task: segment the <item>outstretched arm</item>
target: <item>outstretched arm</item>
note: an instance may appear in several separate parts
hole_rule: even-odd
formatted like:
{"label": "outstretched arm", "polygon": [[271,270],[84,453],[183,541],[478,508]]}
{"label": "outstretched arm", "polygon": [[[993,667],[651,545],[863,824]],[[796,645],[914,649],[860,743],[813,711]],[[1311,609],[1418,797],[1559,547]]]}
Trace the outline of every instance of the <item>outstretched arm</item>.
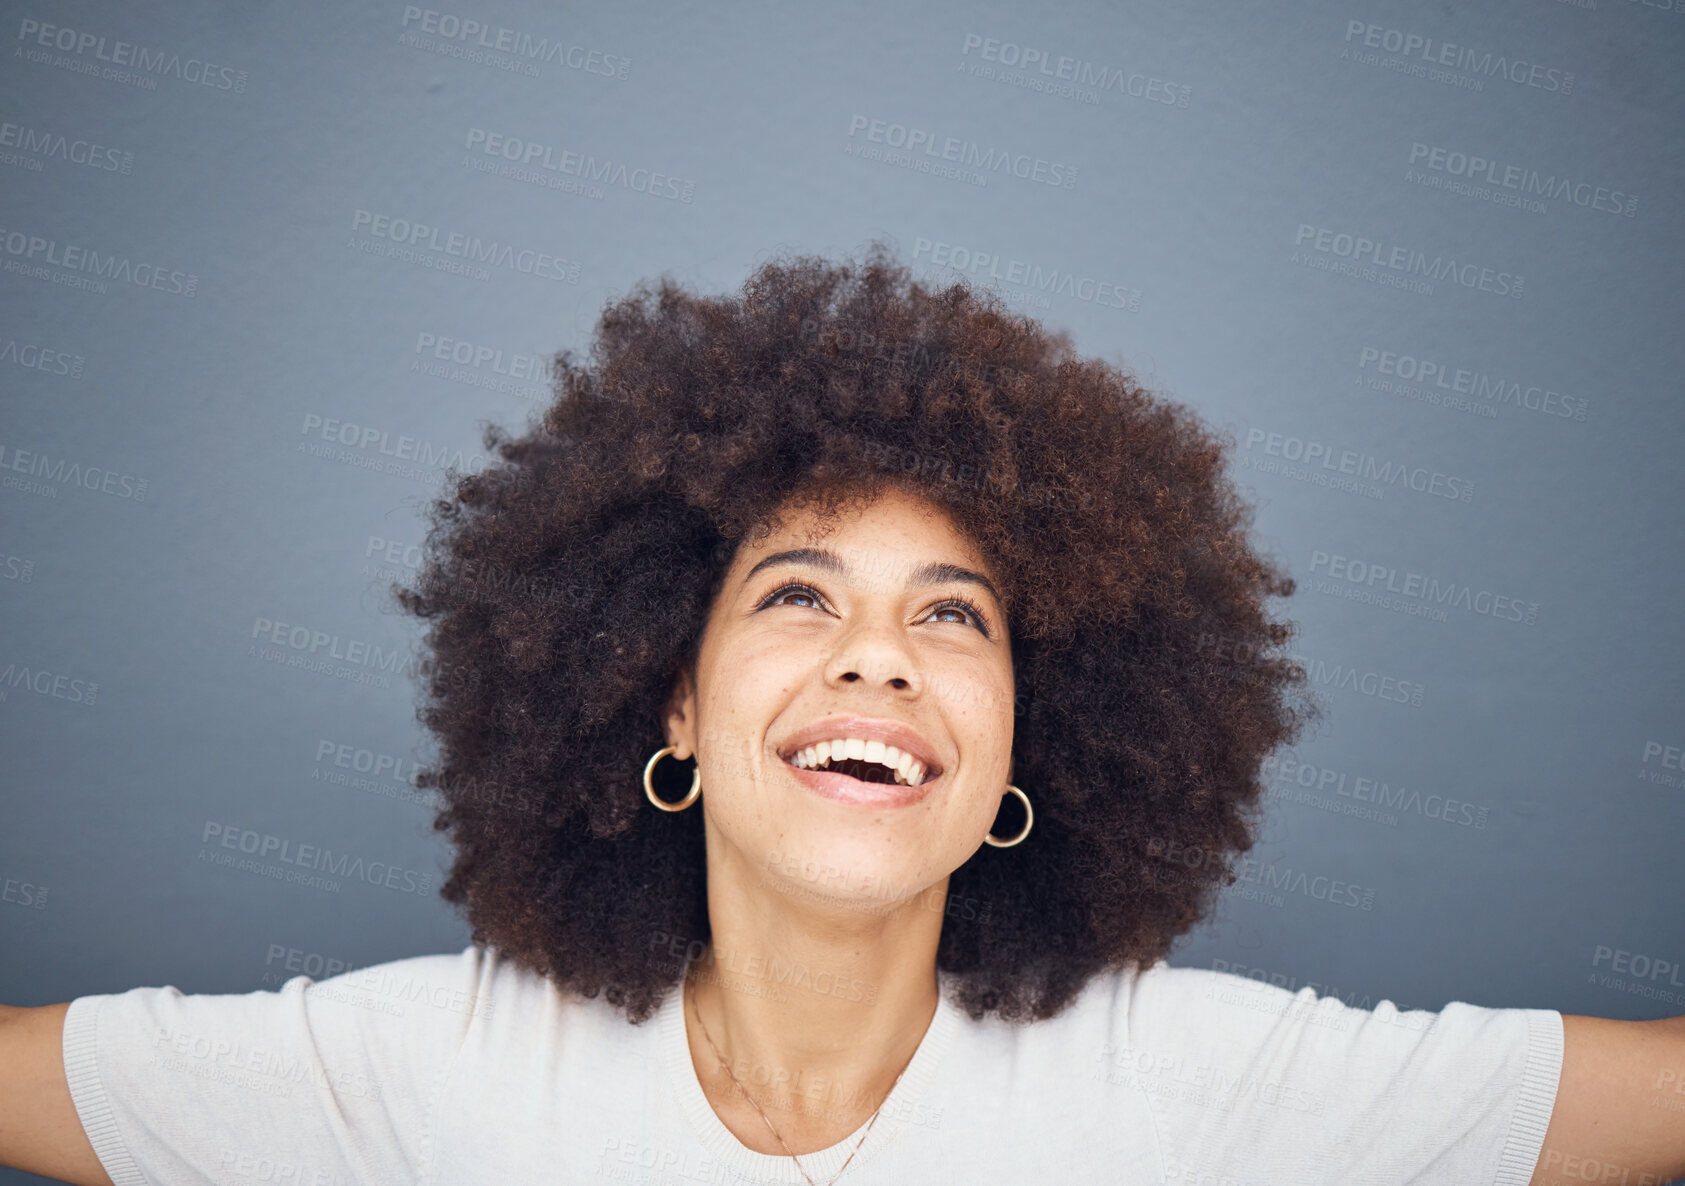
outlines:
{"label": "outstretched arm", "polygon": [[63,1022],[69,1003],[30,1008],[0,1006],[0,1164],[47,1176],[79,1186],[113,1186],[81,1125],[68,1088],[62,1053]]}
{"label": "outstretched arm", "polygon": [[1563,1015],[1564,1049],[1559,1090],[1531,1186],[1608,1183],[1624,1186],[1654,1186],[1685,1175],[1685,1015],[1652,1021],[1623,1021],[1580,1015]]}

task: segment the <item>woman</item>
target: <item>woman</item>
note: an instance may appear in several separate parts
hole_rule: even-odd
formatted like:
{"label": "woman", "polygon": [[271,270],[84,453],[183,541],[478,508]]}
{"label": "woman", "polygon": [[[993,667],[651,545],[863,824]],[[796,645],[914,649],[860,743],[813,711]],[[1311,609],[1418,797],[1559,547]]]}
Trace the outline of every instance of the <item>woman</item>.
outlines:
{"label": "woman", "polygon": [[400,604],[431,624],[426,721],[442,748],[420,783],[439,789],[456,859],[443,896],[467,909],[475,945],[249,995],[193,996],[158,987],[11,1012],[0,1027],[0,1160],[74,1182],[933,1182],[1654,1182],[1685,1169],[1685,1130],[1662,1087],[1685,1066],[1685,1019],[1633,1024],[1455,1002],[1439,1013],[1362,1010],[1229,975],[1163,964],[1172,942],[1208,912],[1257,825],[1260,761],[1316,715],[1263,602],[1294,584],[1246,543],[1247,513],[1223,473],[1224,447],[1188,413],[963,285],[929,292],[876,245],[862,266],[803,258],[762,267],[734,300],[645,287],[604,311],[589,367],[557,359],[557,403],[519,440],[488,430],[504,461],[436,502],[426,567]]}

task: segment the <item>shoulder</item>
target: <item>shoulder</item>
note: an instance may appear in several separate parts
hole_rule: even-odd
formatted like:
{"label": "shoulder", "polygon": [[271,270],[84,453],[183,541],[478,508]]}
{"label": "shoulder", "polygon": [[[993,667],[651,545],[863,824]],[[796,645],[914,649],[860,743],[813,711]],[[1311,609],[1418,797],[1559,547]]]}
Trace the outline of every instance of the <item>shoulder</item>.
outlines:
{"label": "shoulder", "polygon": [[1400,1009],[1389,999],[1361,1008],[1308,984],[1294,989],[1232,973],[1160,964],[1098,980],[1094,1016],[1108,1015],[1111,1028],[1102,1056],[1104,1081],[1145,1097],[1172,1147],[1182,1150],[1198,1173],[1227,1166],[1247,1181],[1521,1181],[1536,1161],[1561,1062],[1561,1016],[1550,1010],[1489,1008],[1454,1000],[1437,1011]]}
{"label": "shoulder", "polygon": [[1092,1062],[1127,1041],[1130,1006],[1141,971],[1134,965],[1109,967],[1091,976],[1064,1007],[1051,1017],[1030,1021],[1007,1021],[994,1014],[971,1018],[953,995],[948,978],[944,977],[944,1002],[954,1015],[959,1050],[975,1052],[987,1061],[1036,1059],[1056,1068],[1070,1068],[1079,1061]]}
{"label": "shoulder", "polygon": [[1021,1053],[1040,1052],[1067,1065],[1078,1059],[1114,1068],[1189,1060],[1203,1064],[1263,1051],[1267,1047],[1293,1044],[1328,1055],[1355,1042],[1401,1047],[1413,1046],[1430,1027],[1470,1029],[1499,1017],[1513,1025],[1516,1015],[1453,1005],[1450,1017],[1419,1010],[1401,1011],[1391,1000],[1381,1000],[1372,1008],[1359,1008],[1307,985],[1296,990],[1227,972],[1159,963],[1110,967],[1092,976],[1060,1013],[1042,1021],[1009,1023],[992,1017],[972,1021],[961,1013],[964,1041],[972,1045],[1009,1047]]}
{"label": "shoulder", "polygon": [[454,1031],[465,1041],[471,1034],[503,1035],[566,1018],[569,1026],[604,1025],[615,1011],[601,997],[588,999],[564,988],[527,966],[510,959],[494,947],[471,944],[456,952],[411,957],[360,967],[316,983],[304,976],[283,986],[283,991],[295,989],[316,1002],[341,1002],[405,1018],[418,1025]]}
{"label": "shoulder", "polygon": [[[506,956],[495,947],[470,944],[458,952],[410,957],[357,968],[316,983],[300,976],[297,990],[319,1001],[347,1001],[417,1019],[455,1019],[449,1026],[498,1035],[529,1034],[535,1026],[556,1023],[576,1032],[582,1028],[629,1029],[623,1013],[608,1003],[604,996],[587,997]],[[282,991],[296,987],[290,981]]]}
{"label": "shoulder", "polygon": [[76,998],[66,1018],[70,1035],[113,1044],[125,1032],[145,1032],[161,1050],[193,1051],[229,1033],[264,1039],[276,1047],[296,1047],[326,1057],[389,1056],[413,1060],[449,1058],[476,1033],[568,1003],[551,982],[531,970],[501,956],[497,949],[470,944],[459,951],[406,957],[339,971],[320,980],[301,970],[274,988],[215,994],[184,993],[172,984]]}
{"label": "shoulder", "polygon": [[301,971],[276,988],[223,994],[185,993],[170,984],[75,998],[66,1012],[61,1049],[72,1103],[101,1160],[119,1181],[222,1181],[228,1177],[231,1151],[283,1150],[317,1168],[318,1181],[429,1181],[430,1140],[444,1099],[518,1100],[519,1085],[547,1083],[563,1055],[581,1085],[603,1068],[624,1064],[625,1024],[603,1000],[585,1001],[489,948],[472,945],[454,953],[408,957],[338,972],[320,981]]}
{"label": "shoulder", "polygon": [[1370,1015],[1411,1028],[1425,1028],[1430,1015],[1421,1012],[1401,1013],[1390,999],[1377,1002],[1372,1012],[1347,1004],[1334,994],[1321,995],[1311,983],[1294,989],[1233,973],[1204,968],[1172,966],[1162,961],[1140,971],[1132,980],[1126,1005],[1133,1030],[1139,1033],[1263,1033],[1278,1028],[1285,1020],[1323,1031],[1344,1032],[1362,1015]]}
{"label": "shoulder", "polygon": [[494,1012],[498,997],[532,990],[527,981],[538,977],[499,956],[496,950],[471,944],[457,952],[414,956],[357,967],[317,982],[307,975],[297,976],[283,984],[282,991],[298,991],[315,1000],[357,1002],[371,1007],[417,1005],[468,1016],[487,1017]]}

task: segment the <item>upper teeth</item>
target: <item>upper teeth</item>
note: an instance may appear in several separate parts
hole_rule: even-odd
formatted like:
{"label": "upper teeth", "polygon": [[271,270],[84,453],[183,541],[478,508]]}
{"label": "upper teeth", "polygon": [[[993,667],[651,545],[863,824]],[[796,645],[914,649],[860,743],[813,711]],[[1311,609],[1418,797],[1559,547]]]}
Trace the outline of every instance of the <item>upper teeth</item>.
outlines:
{"label": "upper teeth", "polygon": [[812,744],[796,752],[789,760],[799,768],[818,768],[833,759],[851,758],[879,763],[893,771],[896,781],[905,785],[917,785],[923,781],[925,768],[922,762],[894,746],[879,741],[854,738],[841,738]]}

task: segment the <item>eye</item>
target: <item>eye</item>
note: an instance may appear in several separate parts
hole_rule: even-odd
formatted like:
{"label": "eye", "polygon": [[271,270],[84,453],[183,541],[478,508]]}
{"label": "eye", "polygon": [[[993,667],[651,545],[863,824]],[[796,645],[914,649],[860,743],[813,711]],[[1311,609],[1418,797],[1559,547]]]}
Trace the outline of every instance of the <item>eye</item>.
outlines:
{"label": "eye", "polygon": [[979,608],[972,602],[963,598],[955,597],[942,602],[932,611],[933,615],[946,612],[962,612],[973,618],[973,623],[985,637],[989,636],[987,620]]}
{"label": "eye", "polygon": [[775,604],[785,596],[797,594],[808,597],[818,604],[821,600],[817,592],[805,585],[798,583],[788,583],[769,594],[758,604],[757,609],[765,609]]}

